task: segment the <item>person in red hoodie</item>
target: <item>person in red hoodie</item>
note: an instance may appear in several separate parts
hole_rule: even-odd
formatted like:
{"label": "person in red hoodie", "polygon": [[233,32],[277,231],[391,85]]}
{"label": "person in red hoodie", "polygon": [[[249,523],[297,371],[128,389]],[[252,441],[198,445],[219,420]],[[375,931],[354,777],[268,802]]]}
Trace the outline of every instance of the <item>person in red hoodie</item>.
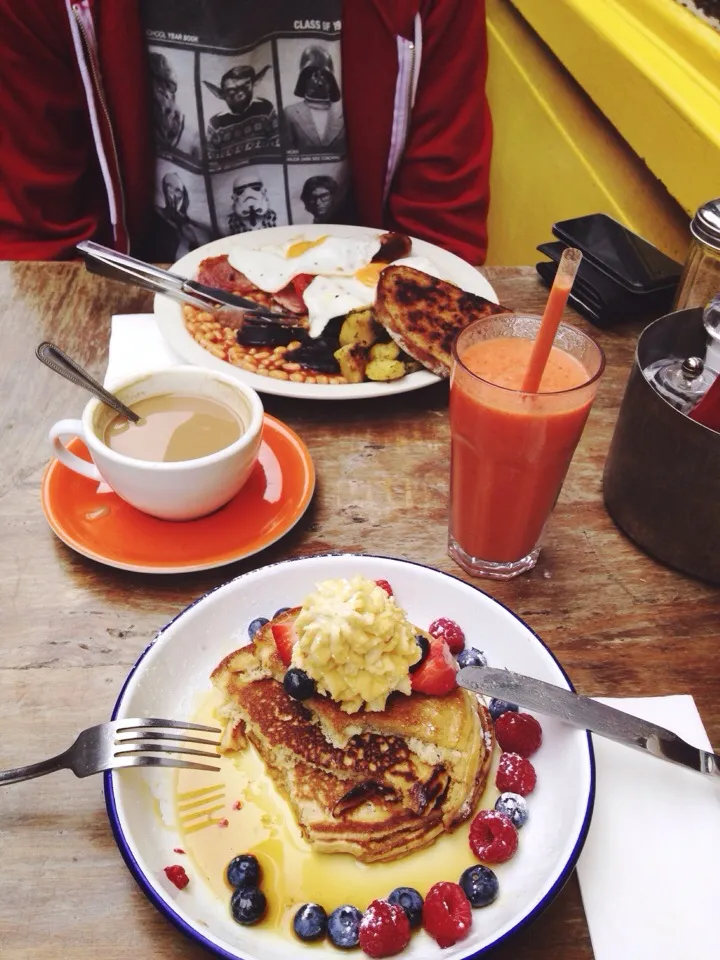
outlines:
{"label": "person in red hoodie", "polygon": [[[309,176],[331,177],[344,187],[333,220],[402,231],[440,245],[477,265],[485,261],[491,126],[485,90],[487,60],[484,0],[310,0],[293,6],[279,0],[221,0],[0,0],[0,259],[58,259],[74,257],[76,243],[89,238],[147,259],[174,258],[173,220],[163,216],[163,184],[174,183],[183,196],[183,216],[197,225],[194,236],[225,236],[233,225],[254,230],[263,218],[241,219],[232,183],[249,180],[267,208],[263,222],[300,223],[313,221],[300,197]],[[280,127],[280,137],[256,133],[269,117],[285,118],[286,112],[308,124],[310,147],[295,151],[287,124]],[[327,124],[344,124],[344,135],[331,135]]]}

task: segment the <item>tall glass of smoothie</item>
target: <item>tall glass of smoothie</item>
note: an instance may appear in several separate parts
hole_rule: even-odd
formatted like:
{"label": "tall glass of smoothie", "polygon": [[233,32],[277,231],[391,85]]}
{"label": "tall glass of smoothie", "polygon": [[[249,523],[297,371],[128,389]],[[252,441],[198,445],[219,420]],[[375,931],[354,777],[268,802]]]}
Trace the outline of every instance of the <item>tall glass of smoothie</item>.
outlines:
{"label": "tall glass of smoothie", "polygon": [[532,568],[537,561],[543,530],[555,504],[592,405],[605,362],[602,350],[590,337],[570,325],[560,325],[537,392],[523,392],[521,386],[540,324],[540,317],[508,314],[476,321],[462,332],[455,343],[450,392],[451,458],[449,553],[468,574],[506,580]]}

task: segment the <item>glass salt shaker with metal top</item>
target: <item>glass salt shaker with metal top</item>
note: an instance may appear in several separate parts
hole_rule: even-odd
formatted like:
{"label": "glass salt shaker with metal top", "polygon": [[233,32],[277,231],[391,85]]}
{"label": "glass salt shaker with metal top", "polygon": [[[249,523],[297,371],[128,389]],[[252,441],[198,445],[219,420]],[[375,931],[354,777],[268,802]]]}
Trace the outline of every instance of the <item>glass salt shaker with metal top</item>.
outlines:
{"label": "glass salt shaker with metal top", "polygon": [[689,309],[700,306],[704,307],[712,298],[720,292],[720,197],[708,202],[698,209],[690,225],[692,239],[676,296],[674,310]]}

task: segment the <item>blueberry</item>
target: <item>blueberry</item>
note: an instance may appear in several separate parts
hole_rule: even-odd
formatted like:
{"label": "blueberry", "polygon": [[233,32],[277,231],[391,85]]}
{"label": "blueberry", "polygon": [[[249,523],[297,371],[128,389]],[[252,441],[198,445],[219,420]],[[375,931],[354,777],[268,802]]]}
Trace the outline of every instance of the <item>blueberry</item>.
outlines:
{"label": "blueberry", "polygon": [[413,888],[407,887],[398,887],[389,894],[388,899],[390,903],[400,905],[407,916],[411,928],[417,928],[422,924],[423,899],[419,892]]}
{"label": "blueberry", "polygon": [[246,925],[256,924],[263,916],[266,910],[267,904],[265,894],[257,887],[240,887],[234,891],[230,903],[231,914],[236,922]]}
{"label": "blueberry", "polygon": [[422,635],[416,635],[415,638],[416,642],[420,648],[421,652],[421,658],[409,667],[409,672],[412,673],[416,671],[423,663],[427,657],[430,651],[430,644],[426,637]]}
{"label": "blueberry", "polygon": [[310,678],[306,672],[298,668],[289,668],[286,673],[283,682],[284,689],[289,696],[297,700],[305,700],[312,696],[316,693],[316,682]]}
{"label": "blueberry", "polygon": [[290,609],[290,608],[286,606],[287,607],[282,607],[275,611],[273,618],[274,619],[281,615],[283,613]]}
{"label": "blueberry", "polygon": [[234,888],[247,887],[255,887],[259,885],[260,881],[260,867],[258,861],[254,855],[248,854],[242,854],[233,858],[228,865],[226,871],[226,877],[229,884]]}
{"label": "blueberry", "polygon": [[489,703],[489,711],[494,721],[497,720],[499,716],[506,712],[518,712],[519,709],[517,705],[497,698],[492,698]]}
{"label": "blueberry", "polygon": [[475,908],[487,906],[496,899],[499,889],[498,879],[493,871],[484,865],[477,864],[466,869],[460,877],[459,884],[470,902],[471,906]]}
{"label": "blueberry", "polygon": [[519,829],[524,825],[528,818],[528,807],[526,799],[518,793],[506,792],[500,795],[496,801],[495,806],[495,810],[504,813],[509,817],[516,828]]}
{"label": "blueberry", "polygon": [[248,634],[250,639],[252,640],[259,629],[264,626],[269,622],[267,618],[260,617],[255,619],[249,624],[248,629]]}
{"label": "blueberry", "polygon": [[326,934],[328,926],[328,920],[326,912],[322,906],[314,903],[309,903],[301,906],[296,913],[293,922],[293,927],[296,934],[301,940],[310,941],[321,939]]}
{"label": "blueberry", "polygon": [[333,910],[328,919],[327,931],[330,941],[336,946],[342,948],[353,948],[359,944],[359,926],[363,914],[354,906],[345,904]]}
{"label": "blueberry", "polygon": [[459,667],[462,668],[473,666],[478,667],[487,667],[487,658],[483,652],[471,647],[466,647],[455,656]]}

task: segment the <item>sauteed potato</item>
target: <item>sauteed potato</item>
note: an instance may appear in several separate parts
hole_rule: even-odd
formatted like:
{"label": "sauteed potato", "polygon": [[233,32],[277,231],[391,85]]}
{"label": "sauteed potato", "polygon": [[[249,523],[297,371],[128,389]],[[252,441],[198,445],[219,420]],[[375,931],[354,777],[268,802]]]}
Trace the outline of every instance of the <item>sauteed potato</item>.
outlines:
{"label": "sauteed potato", "polygon": [[376,381],[389,381],[398,379],[405,375],[406,371],[405,364],[398,360],[392,359],[374,359],[369,362],[365,368],[365,375],[369,380]]}
{"label": "sauteed potato", "polygon": [[395,360],[399,358],[400,354],[400,347],[393,341],[385,343],[375,343],[370,349],[370,356],[371,360]]}
{"label": "sauteed potato", "polygon": [[359,344],[365,347],[369,347],[377,341],[379,329],[375,321],[372,308],[368,307],[350,311],[342,325],[339,335],[340,347],[352,344]]}
{"label": "sauteed potato", "polygon": [[359,343],[350,343],[342,346],[333,354],[339,365],[342,376],[350,383],[363,382],[368,361],[368,349]]}

